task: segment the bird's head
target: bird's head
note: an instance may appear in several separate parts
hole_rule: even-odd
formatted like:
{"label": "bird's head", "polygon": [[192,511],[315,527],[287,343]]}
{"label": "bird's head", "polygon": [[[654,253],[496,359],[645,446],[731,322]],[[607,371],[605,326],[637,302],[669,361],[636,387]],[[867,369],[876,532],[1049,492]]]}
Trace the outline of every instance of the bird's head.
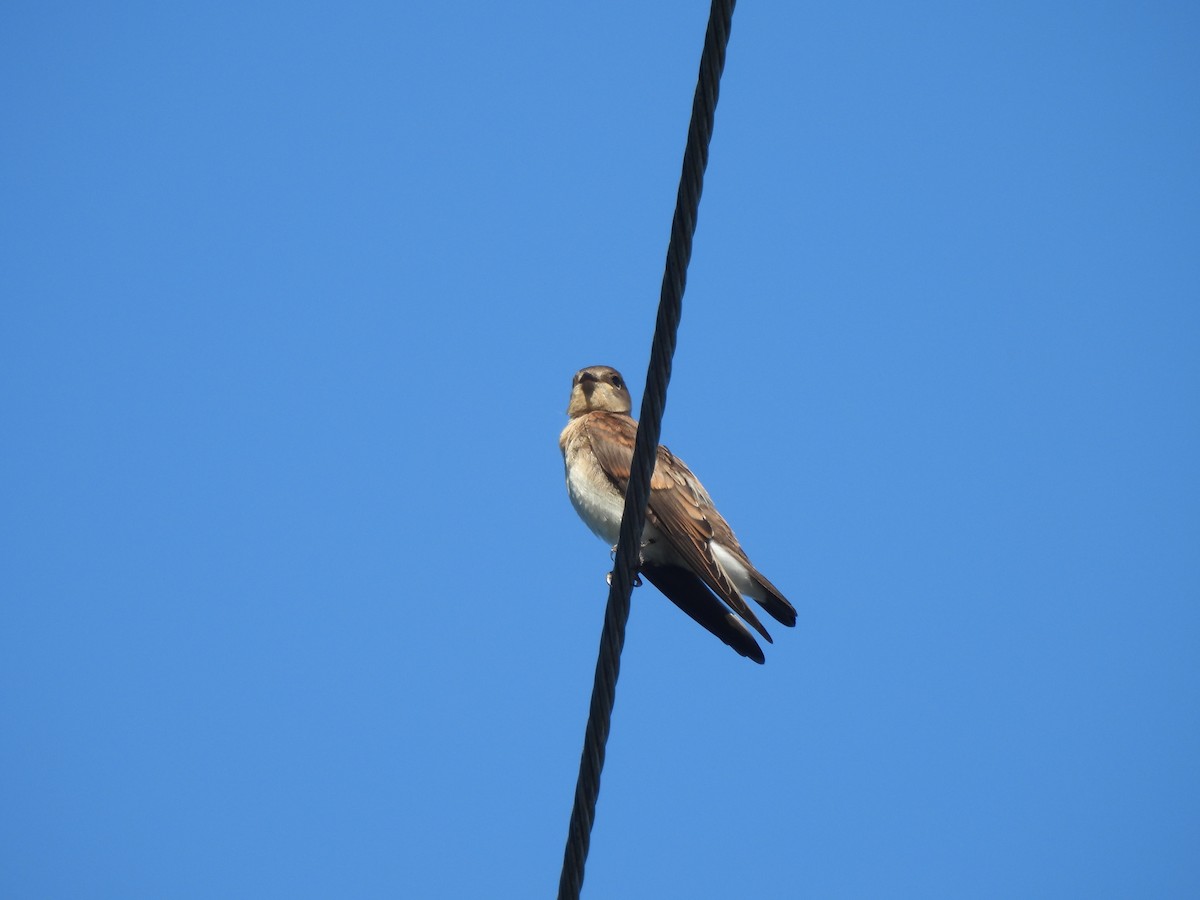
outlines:
{"label": "bird's head", "polygon": [[602,411],[629,414],[631,410],[631,399],[623,377],[617,370],[607,366],[591,366],[579,370],[574,377],[567,414],[571,419],[593,411]]}

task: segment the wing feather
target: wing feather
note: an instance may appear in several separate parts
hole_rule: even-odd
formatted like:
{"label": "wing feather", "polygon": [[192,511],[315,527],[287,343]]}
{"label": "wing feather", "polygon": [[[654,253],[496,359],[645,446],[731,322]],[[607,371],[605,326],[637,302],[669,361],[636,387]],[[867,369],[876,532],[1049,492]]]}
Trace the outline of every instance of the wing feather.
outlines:
{"label": "wing feather", "polygon": [[[707,492],[685,464],[664,447],[660,446],[651,485],[647,519],[667,540],[680,561],[691,570],[716,594],[770,643],[772,638],[711,553],[709,545],[715,534],[742,553],[728,525],[716,510]],[[623,495],[628,485],[637,426],[635,420],[627,415],[597,411],[587,415],[587,430],[595,458],[610,481]]]}

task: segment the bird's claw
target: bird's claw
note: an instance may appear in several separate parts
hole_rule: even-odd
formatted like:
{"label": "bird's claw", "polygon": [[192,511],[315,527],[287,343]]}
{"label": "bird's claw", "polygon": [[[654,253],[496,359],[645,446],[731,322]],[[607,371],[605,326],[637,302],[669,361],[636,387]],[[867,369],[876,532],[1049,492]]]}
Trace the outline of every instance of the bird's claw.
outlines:
{"label": "bird's claw", "polygon": [[[632,587],[640,587],[642,584],[639,573],[634,572]],[[606,582],[610,587],[612,583],[613,572],[610,571],[606,576]]]}
{"label": "bird's claw", "polygon": [[[638,564],[639,568],[645,561],[643,551],[651,542],[647,541],[642,541],[639,547]],[[643,584],[637,571],[635,571],[633,577],[633,587],[639,587]],[[613,545],[610,550],[610,560],[615,562],[618,549],[618,545]],[[611,586],[613,573],[610,571],[606,577],[606,582]]]}
{"label": "bird's claw", "polygon": [[[639,547],[639,566],[644,560],[644,550],[652,541],[642,541]],[[618,545],[613,545],[610,549],[610,560],[615,561],[618,549]]]}

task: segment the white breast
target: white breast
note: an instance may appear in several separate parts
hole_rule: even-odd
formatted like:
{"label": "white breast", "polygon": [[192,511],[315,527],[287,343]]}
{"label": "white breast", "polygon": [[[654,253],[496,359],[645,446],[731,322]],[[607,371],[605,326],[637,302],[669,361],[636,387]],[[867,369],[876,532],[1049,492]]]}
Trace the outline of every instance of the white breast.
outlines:
{"label": "white breast", "polygon": [[[624,504],[624,494],[615,488],[598,463],[585,433],[581,434],[582,422],[574,419],[564,430],[560,438],[560,445],[563,451],[569,497],[578,514],[588,527],[611,547],[617,545]],[[657,529],[647,523],[643,532],[643,556],[648,560],[665,562],[671,554],[669,546],[663,541]]]}
{"label": "white breast", "polygon": [[566,477],[569,496],[572,504],[581,518],[594,533],[611,546],[617,543],[624,499],[615,489],[592,459],[590,452],[571,454],[566,463]]}

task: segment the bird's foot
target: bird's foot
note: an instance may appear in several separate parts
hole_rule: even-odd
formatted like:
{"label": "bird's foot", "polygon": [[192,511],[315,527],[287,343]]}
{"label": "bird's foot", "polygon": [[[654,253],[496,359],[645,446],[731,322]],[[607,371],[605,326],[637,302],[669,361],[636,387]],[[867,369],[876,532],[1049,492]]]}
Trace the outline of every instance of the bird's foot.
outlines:
{"label": "bird's foot", "polygon": [[[640,587],[642,584],[639,573],[634,572],[632,587]],[[611,587],[613,574],[611,571],[606,576],[606,583]]]}
{"label": "bird's foot", "polygon": [[[641,542],[639,549],[639,566],[645,561],[644,549],[654,542],[653,540],[645,540]],[[610,549],[610,560],[615,561],[618,548],[618,545],[613,545]]]}

